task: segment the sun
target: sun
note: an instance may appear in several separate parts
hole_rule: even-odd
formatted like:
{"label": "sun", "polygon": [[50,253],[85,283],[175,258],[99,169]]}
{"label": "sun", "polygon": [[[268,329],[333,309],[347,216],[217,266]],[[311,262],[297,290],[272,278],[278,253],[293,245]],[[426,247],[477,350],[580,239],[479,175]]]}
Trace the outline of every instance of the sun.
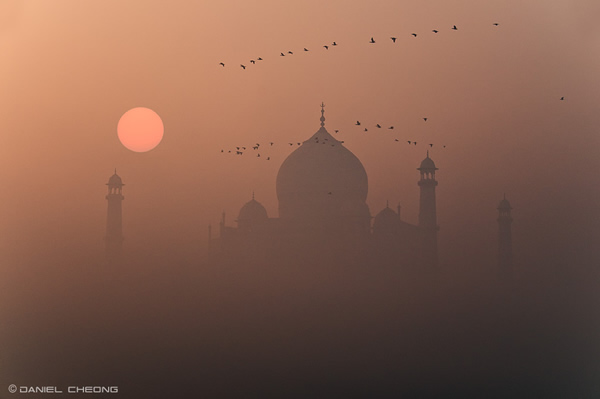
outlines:
{"label": "sun", "polygon": [[158,114],[149,108],[141,107],[137,107],[129,110],[122,115],[118,123],[117,128],[118,137],[121,143],[127,148],[132,151],[139,152],[146,152],[151,150],[157,146],[162,140],[164,132],[164,126],[162,120]]}

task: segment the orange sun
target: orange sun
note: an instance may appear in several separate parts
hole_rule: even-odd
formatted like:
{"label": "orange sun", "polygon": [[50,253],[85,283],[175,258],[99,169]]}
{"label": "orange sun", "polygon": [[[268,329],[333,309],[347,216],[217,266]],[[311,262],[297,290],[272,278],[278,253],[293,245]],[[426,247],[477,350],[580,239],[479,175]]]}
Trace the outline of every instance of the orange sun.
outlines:
{"label": "orange sun", "polygon": [[130,150],[137,152],[146,152],[151,150],[157,146],[162,140],[164,131],[164,126],[160,117],[157,113],[150,109],[142,107],[137,107],[130,110],[123,114],[118,123],[117,129],[118,137],[122,144]]}

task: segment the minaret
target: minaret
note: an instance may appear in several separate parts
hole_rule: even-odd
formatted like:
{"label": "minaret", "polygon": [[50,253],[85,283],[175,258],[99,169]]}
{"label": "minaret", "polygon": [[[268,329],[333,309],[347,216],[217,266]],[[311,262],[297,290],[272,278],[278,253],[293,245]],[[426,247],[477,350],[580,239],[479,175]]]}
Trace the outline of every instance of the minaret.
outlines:
{"label": "minaret", "polygon": [[439,228],[437,224],[436,205],[436,198],[435,189],[438,183],[435,179],[435,171],[438,170],[433,161],[429,156],[429,152],[427,152],[427,157],[422,161],[420,167],[416,170],[420,170],[420,178],[418,185],[420,188],[420,198],[419,221],[418,225],[422,232],[425,264],[429,267],[436,267],[438,263],[437,232]]}
{"label": "minaret", "polygon": [[107,183],[108,191],[106,198],[108,202],[107,219],[107,226],[105,240],[105,246],[107,259],[111,262],[118,261],[121,255],[123,238],[122,233],[122,202],[124,198],[122,194],[122,188],[124,185],[121,179],[117,174],[115,168],[115,173],[109,178],[109,182]]}
{"label": "minaret", "polygon": [[497,207],[499,213],[498,220],[499,231],[498,242],[498,269],[499,275],[502,280],[508,281],[512,280],[513,273],[512,258],[512,240],[511,227],[512,221],[511,212],[512,208],[505,195]]}

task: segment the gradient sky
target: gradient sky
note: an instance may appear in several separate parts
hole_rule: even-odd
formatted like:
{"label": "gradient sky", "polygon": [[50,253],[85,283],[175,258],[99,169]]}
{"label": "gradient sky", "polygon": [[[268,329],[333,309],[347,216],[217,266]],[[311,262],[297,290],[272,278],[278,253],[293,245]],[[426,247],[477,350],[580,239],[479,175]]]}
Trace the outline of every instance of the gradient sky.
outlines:
{"label": "gradient sky", "polygon": [[[217,222],[224,209],[230,225],[253,191],[272,217],[278,216],[274,181],[279,166],[291,149],[286,143],[306,140],[318,129],[320,101],[326,104],[326,127],[360,158],[369,176],[368,204],[374,216],[388,201],[403,204],[403,219],[416,223],[418,199],[416,168],[425,155],[425,143],[436,143],[430,154],[439,168],[438,203],[442,259],[461,263],[461,256],[482,261],[494,256],[496,241],[496,206],[505,191],[514,206],[515,249],[521,260],[531,261],[566,238],[573,249],[598,238],[598,138],[600,90],[600,32],[595,21],[600,5],[593,1],[373,1],[222,1],[216,2],[104,1],[4,1],[0,6],[0,101],[1,233],[2,256],[16,263],[74,251],[101,251],[106,212],[105,185],[115,166],[125,182],[124,233],[130,250],[179,244],[182,254],[200,256],[206,240],[206,225]],[[163,119],[166,133],[161,144],[149,153],[134,153],[124,148],[117,139],[116,125],[123,112],[140,105],[155,110]],[[223,155],[219,150],[272,141],[276,143],[263,157]],[[375,131],[374,124],[395,125],[395,131]],[[358,119],[371,128],[367,134],[352,124]],[[252,66],[248,60],[261,56],[265,60]],[[322,46],[335,41],[339,45],[326,51]],[[405,140],[418,140],[419,146],[409,146]],[[278,56],[291,49],[295,55]],[[394,45],[388,37],[399,37]]]}

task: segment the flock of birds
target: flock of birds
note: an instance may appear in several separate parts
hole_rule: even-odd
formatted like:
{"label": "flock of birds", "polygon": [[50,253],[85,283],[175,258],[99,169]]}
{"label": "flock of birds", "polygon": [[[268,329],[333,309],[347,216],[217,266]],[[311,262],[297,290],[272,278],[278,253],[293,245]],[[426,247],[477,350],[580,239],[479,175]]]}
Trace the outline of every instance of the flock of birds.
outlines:
{"label": "flock of birds", "polygon": [[[326,44],[321,47],[328,51],[330,47],[338,46],[338,42],[334,41],[330,44]],[[280,52],[279,56],[282,57],[294,55],[294,51],[289,50],[285,52]],[[263,61],[263,57],[256,57],[258,58],[249,60],[250,64],[254,65],[258,62]],[[395,44],[399,37],[394,36],[388,38]],[[378,43],[372,36],[367,43],[372,44]],[[239,65],[244,71],[249,65],[244,64]],[[458,31],[458,27],[454,24],[450,30]],[[431,33],[437,34],[441,31],[437,29],[433,29]],[[311,51],[308,48],[304,47],[301,52],[307,52]],[[217,64],[224,68],[227,65],[223,62]],[[419,35],[416,33],[411,33],[410,35],[415,38]],[[495,22],[497,23],[493,23],[493,26],[499,26],[499,23]]]}
{"label": "flock of birds", "polygon": [[[239,155],[243,155],[250,147],[256,154],[256,158],[264,159],[268,161],[272,158],[269,156],[261,156],[260,150],[261,146],[260,142],[254,145],[248,146],[236,146],[235,149],[221,149],[221,153],[225,153]],[[329,50],[329,48],[338,46],[338,44],[335,40],[334,42],[322,46],[325,50]],[[289,50],[285,52],[280,52],[279,56],[282,57],[294,55],[293,51]],[[254,65],[258,62],[263,61],[263,57],[258,57],[255,59],[250,59],[250,64]],[[364,128],[364,132],[368,132],[369,128],[364,126],[358,119],[354,125]],[[411,146],[416,146],[419,142],[413,139],[405,141]],[[291,147],[302,145],[302,142],[292,143],[294,142],[286,143]],[[378,43],[373,36],[366,43],[373,44]],[[395,35],[388,38],[394,43],[399,39]],[[374,125],[374,129],[383,129],[382,124],[378,123]],[[449,30],[457,31],[458,27],[454,24]],[[434,34],[438,34],[440,30],[434,28],[431,32]],[[434,143],[427,143],[426,145],[430,148],[434,148]],[[244,64],[240,64],[240,66],[244,71],[248,66]],[[304,47],[301,52],[310,52],[308,48]],[[225,63],[220,61],[219,65],[223,68],[225,67]],[[395,126],[388,126],[386,130],[393,130]],[[419,35],[416,33],[411,33],[410,35],[415,38]],[[274,142],[269,142],[268,148],[273,147]],[[400,142],[400,138],[394,138],[394,142]],[[428,121],[428,117],[422,117],[424,122]],[[496,22],[491,25],[498,27],[499,23]],[[562,96],[559,100],[564,101],[566,97]],[[339,133],[339,130],[334,130],[335,133]],[[441,145],[442,148],[446,148],[446,145]],[[321,144],[327,144],[329,143],[323,142]],[[340,143],[344,143],[344,141],[339,141]],[[330,144],[331,146],[335,146],[335,144]]]}

